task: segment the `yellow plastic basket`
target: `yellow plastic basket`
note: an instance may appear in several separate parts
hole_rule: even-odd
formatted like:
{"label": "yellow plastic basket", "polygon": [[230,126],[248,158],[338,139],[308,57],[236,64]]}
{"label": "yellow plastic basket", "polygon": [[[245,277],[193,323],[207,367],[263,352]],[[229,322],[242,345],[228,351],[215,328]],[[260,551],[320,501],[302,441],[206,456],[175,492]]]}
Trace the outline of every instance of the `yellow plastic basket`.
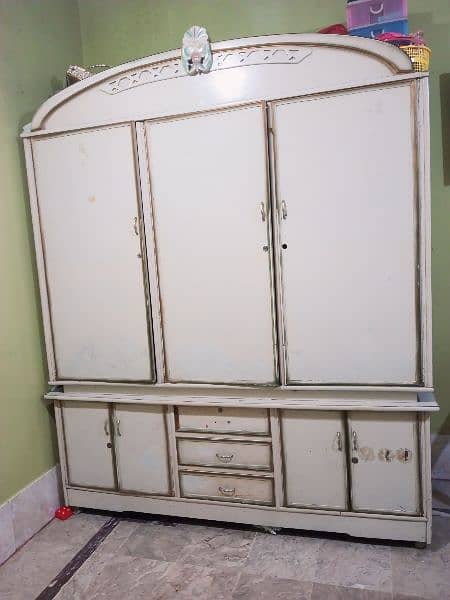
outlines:
{"label": "yellow plastic basket", "polygon": [[401,49],[410,57],[414,70],[420,72],[428,71],[429,69],[430,57],[432,53],[430,48],[424,45],[416,46],[418,45],[409,45],[405,46],[401,46]]}

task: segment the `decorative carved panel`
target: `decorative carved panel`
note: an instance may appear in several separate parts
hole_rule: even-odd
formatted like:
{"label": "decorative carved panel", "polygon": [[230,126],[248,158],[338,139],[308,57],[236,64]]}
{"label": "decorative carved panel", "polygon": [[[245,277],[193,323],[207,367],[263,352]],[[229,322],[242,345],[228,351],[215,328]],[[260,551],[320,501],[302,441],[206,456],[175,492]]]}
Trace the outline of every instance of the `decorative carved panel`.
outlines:
{"label": "decorative carved panel", "polygon": [[[312,49],[287,46],[262,46],[242,49],[237,49],[215,52],[213,56],[213,65],[210,71],[215,71],[224,69],[264,64],[298,64],[307,58],[312,54]],[[138,86],[169,79],[186,76],[180,59],[176,58],[151,66],[146,67],[123,75],[107,82],[100,88],[103,93],[116,94]]]}

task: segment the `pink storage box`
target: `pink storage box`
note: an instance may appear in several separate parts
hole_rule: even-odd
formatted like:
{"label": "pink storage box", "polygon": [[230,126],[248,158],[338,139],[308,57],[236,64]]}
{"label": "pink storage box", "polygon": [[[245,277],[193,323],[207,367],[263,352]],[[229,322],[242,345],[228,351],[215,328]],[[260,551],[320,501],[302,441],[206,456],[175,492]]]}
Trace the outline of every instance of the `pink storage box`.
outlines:
{"label": "pink storage box", "polygon": [[347,23],[348,29],[352,29],[370,26],[369,25],[390,21],[406,19],[408,15],[408,4],[407,0],[358,0],[347,5]]}

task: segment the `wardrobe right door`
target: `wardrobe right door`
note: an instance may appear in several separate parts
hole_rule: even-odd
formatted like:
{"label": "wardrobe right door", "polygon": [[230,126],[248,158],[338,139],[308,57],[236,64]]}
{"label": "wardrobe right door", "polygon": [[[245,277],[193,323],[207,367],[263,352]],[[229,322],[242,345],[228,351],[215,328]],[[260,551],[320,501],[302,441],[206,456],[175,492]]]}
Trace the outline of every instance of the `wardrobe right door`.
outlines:
{"label": "wardrobe right door", "polygon": [[415,384],[418,379],[418,342],[416,210],[414,84],[404,83],[313,96],[274,103],[272,109],[276,190],[280,239],[281,288],[286,380],[288,384]]}

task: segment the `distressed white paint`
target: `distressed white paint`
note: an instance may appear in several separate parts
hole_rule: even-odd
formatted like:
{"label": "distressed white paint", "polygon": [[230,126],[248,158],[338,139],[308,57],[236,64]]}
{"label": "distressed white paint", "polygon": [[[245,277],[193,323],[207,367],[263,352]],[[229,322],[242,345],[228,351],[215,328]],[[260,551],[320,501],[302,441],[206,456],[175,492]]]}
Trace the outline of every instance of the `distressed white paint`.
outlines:
{"label": "distressed white paint", "polygon": [[114,406],[113,417],[116,460],[119,490],[132,491],[151,494],[170,495],[170,490],[167,448],[167,434],[165,424],[165,410],[160,406],[148,406],[142,407],[124,404]]}
{"label": "distressed white paint", "polygon": [[212,433],[265,434],[269,433],[269,424],[268,411],[265,409],[218,407],[206,406],[201,407],[179,406],[177,411],[178,421],[178,429],[181,431],[188,431]]}
{"label": "distressed white paint", "polygon": [[111,489],[115,488],[115,481],[112,451],[112,443],[113,439],[108,405],[103,403],[92,403],[88,405],[81,402],[69,402],[63,404],[62,408],[68,478],[69,483],[76,486]]}
{"label": "distressed white paint", "polygon": [[[360,348],[365,344],[358,328],[362,317],[354,312],[349,319],[352,302],[364,298],[363,285],[355,276],[346,287],[346,298],[339,297],[339,286],[330,287],[322,276],[319,287],[321,293],[309,304],[319,313],[323,298],[330,298],[325,315],[335,313],[334,329],[328,326],[322,337],[316,333],[307,340],[300,340],[316,352],[320,344],[321,361],[315,361],[321,371],[328,370],[327,383],[313,375],[314,382],[291,379],[286,387],[284,344],[291,334],[282,311],[280,255],[272,257],[278,279],[275,291],[269,275],[267,288],[259,288],[257,301],[252,306],[248,294],[248,283],[261,275],[260,263],[248,254],[263,231],[270,245],[287,241],[283,238],[291,213],[278,225],[283,197],[273,188],[272,198],[279,210],[268,214],[267,229],[247,214],[252,194],[246,192],[263,188],[262,178],[266,184],[267,165],[259,170],[264,175],[257,181],[256,171],[245,180],[242,172],[258,164],[257,154],[272,144],[266,140],[262,117],[264,102],[278,101],[276,111],[283,109],[287,99],[302,96],[303,107],[332,107],[328,110],[313,110],[306,123],[296,117],[287,124],[295,132],[296,120],[304,124],[294,141],[295,177],[300,173],[317,192],[305,215],[314,215],[319,188],[339,169],[356,169],[360,154],[353,149],[372,144],[380,155],[380,132],[388,128],[387,136],[392,149],[385,152],[404,153],[400,177],[393,186],[403,185],[410,171],[412,150],[417,144],[417,189],[419,201],[420,336],[423,352],[420,368],[425,385],[431,390],[429,243],[429,165],[428,164],[427,74],[413,74],[409,59],[395,47],[351,36],[283,35],[222,42],[213,45],[213,72],[193,79],[176,73],[179,50],[129,63],[88,79],[65,90],[42,105],[25,142],[51,382],[65,383],[65,393],[50,393],[47,398],[56,400],[58,438],[68,504],[113,510],[129,510],[286,527],[311,528],[369,537],[430,541],[429,412],[438,409],[435,402],[417,403],[417,393],[421,388],[411,376],[411,364],[403,351],[408,345],[403,327],[412,312],[405,293],[406,311],[397,296],[386,300],[379,291],[390,291],[381,276],[373,301],[364,310],[373,317],[381,307],[387,311],[387,324],[393,325],[390,311],[396,311],[400,330],[399,340],[385,327],[385,356],[375,356],[372,365]],[[112,197],[117,191],[132,191],[142,245],[124,204],[115,201],[91,228],[102,233],[94,247],[96,257],[100,241],[109,240],[110,254],[146,251],[143,259],[144,273],[148,266],[157,385],[126,383],[123,370],[114,369],[113,380],[96,384],[93,372],[83,382],[83,374],[63,371],[58,356],[56,374],[53,359],[55,324],[60,327],[47,303],[47,291],[63,279],[45,277],[40,228],[43,227],[42,243],[47,244],[44,219],[39,215],[31,143],[42,149],[46,143],[55,150],[44,167],[48,184],[66,195],[55,193],[46,200],[53,237],[61,243],[53,245],[52,259],[60,269],[73,267],[65,239],[79,243],[77,225],[84,225],[81,212],[74,216],[60,198],[74,199],[72,188],[83,189],[77,180],[83,175],[79,164],[74,175],[69,153],[58,139],[95,139],[91,136],[103,124],[104,131],[115,131],[98,139],[109,139],[112,144],[98,143],[94,178]],[[313,437],[318,446],[350,409],[353,422],[370,410],[371,419],[379,422],[376,439],[383,439],[383,430],[403,436],[402,418],[409,424],[417,414],[421,425],[419,490],[424,517],[405,516],[405,513],[379,514],[381,498],[370,511],[302,508],[316,500],[302,494],[316,495],[315,466],[300,468],[310,460],[307,441]],[[216,350],[205,352],[203,364],[198,367],[198,383],[172,383],[170,369],[166,371],[162,328],[166,298],[164,282],[160,279],[158,211],[153,212],[146,136],[152,158],[152,133],[172,129],[177,132],[185,125],[190,134],[163,140],[164,169],[159,169],[174,190],[188,190],[180,211],[167,214],[165,223],[169,252],[178,251],[176,310],[187,310],[184,304],[192,291],[185,281],[187,272],[192,275],[203,269],[211,254],[200,254],[203,236],[210,235],[209,245],[224,252],[215,256],[217,274],[229,268],[230,249],[240,248],[237,285],[234,278],[217,303],[222,312],[229,310],[222,336],[216,336]],[[407,271],[391,285],[406,284],[415,272],[403,258],[410,214],[403,211],[410,195],[394,190],[398,197],[390,201],[380,191],[372,196],[367,193],[367,172],[361,188],[364,227],[355,232],[373,242],[368,253],[363,253],[365,241],[357,247],[362,257],[360,262],[350,253],[349,266],[365,266],[364,285],[369,289],[375,283],[367,275],[368,257],[376,278],[380,278],[380,264],[394,245],[392,230],[396,224],[401,257],[393,251],[390,260],[399,271],[401,265]],[[120,344],[120,353],[147,341],[143,319],[133,302],[137,296],[144,298],[145,281],[132,260],[128,272],[133,293],[124,300],[127,324],[133,323],[125,341],[118,335],[122,321],[107,317],[108,342]],[[275,349],[280,364],[280,386],[244,385],[268,382],[260,374],[268,372],[267,363],[257,365],[255,355],[267,357],[267,329],[261,330],[262,305],[276,295],[279,347]],[[229,225],[227,239],[219,237],[226,227],[214,225],[216,219],[224,216],[210,211],[208,227],[201,229],[211,205],[203,199],[202,211],[191,211],[193,192],[206,194],[213,203],[231,189],[239,199],[240,212]],[[297,248],[297,269],[303,268],[305,259],[313,277],[317,272],[334,275],[329,264],[318,261],[321,237],[334,229],[329,218],[309,229],[312,245]],[[101,293],[102,284],[89,285],[89,276],[104,277],[104,270],[92,270],[86,250],[77,253],[85,261],[74,272],[78,275],[78,305],[90,309],[90,301]],[[339,247],[333,250],[340,261],[354,234],[359,211],[329,211],[340,227]],[[295,411],[295,421],[310,421],[310,428],[302,436],[287,435],[292,451],[280,435],[280,409]],[[345,480],[340,469],[319,483],[322,506],[339,505],[333,496]],[[210,448],[217,443],[224,449],[238,448],[236,468],[210,464]],[[111,434],[109,443],[103,429],[105,415],[122,415],[120,425],[133,427],[134,438]],[[375,200],[389,216],[389,227],[382,231],[386,247],[379,243],[371,228]],[[405,480],[401,498],[385,492],[391,506],[380,510],[395,510],[398,502],[414,504],[418,487]],[[258,322],[254,352],[244,352],[239,337],[249,321]],[[118,306],[123,286],[108,287],[104,312]],[[351,346],[351,361],[345,352],[332,354],[331,333],[342,333],[340,342]],[[375,134],[367,124],[381,119],[375,110],[370,100],[380,94],[383,100],[375,109],[389,108]],[[197,244],[199,263],[187,266],[183,250]],[[391,165],[378,159],[375,166],[384,168],[375,183],[394,177]],[[189,306],[194,315],[203,319],[219,307],[199,299],[204,314]],[[298,314],[311,292],[310,279],[302,286],[297,307]],[[362,380],[344,380],[344,374],[354,371],[362,356],[364,369],[360,369]],[[216,115],[187,115],[181,120],[173,117],[204,110],[228,109]],[[293,233],[286,252],[299,241],[305,244],[300,226]],[[196,336],[212,340],[213,327],[197,327]],[[100,351],[118,355],[95,331]],[[328,379],[335,360],[341,365],[340,380]],[[86,334],[86,313],[77,314],[76,327]],[[231,369],[224,360],[237,332],[232,357],[235,363]],[[138,459],[151,451],[152,473]],[[258,375],[241,385],[242,371],[247,369]],[[182,449],[184,462],[200,463],[178,466],[177,442]],[[417,86],[416,102],[406,98],[409,86]],[[417,124],[415,140],[406,124],[410,117]],[[197,499],[180,498],[179,470],[182,478],[182,492],[194,495]],[[335,134],[346,120],[351,136]],[[234,483],[225,497],[217,485]],[[170,219],[184,219],[184,227],[176,229]],[[286,507],[294,491],[297,495],[296,507]],[[278,122],[269,115],[269,126],[274,125],[276,141]],[[170,117],[170,121],[146,124],[145,121]],[[228,369],[230,380],[220,380],[217,376]],[[133,366],[142,373],[143,362],[132,360]],[[328,453],[315,453],[327,466]],[[179,340],[185,333],[177,327],[173,339]],[[260,107],[244,108],[244,103],[260,102]],[[113,159],[99,170],[97,166],[113,154]],[[174,496],[156,497],[170,488]],[[339,208],[349,200],[342,192]],[[389,96],[391,84],[401,91]],[[96,315],[96,326],[102,323],[103,313]],[[124,491],[117,491],[115,472]],[[354,112],[351,102],[363,98]],[[208,282],[212,286],[224,282],[211,278]],[[393,344],[399,342],[401,352],[394,353]],[[112,123],[130,123],[111,130]],[[153,375],[146,360],[147,380]],[[342,315],[347,315],[347,328],[342,326]],[[77,128],[92,127],[93,131],[80,132]],[[391,415],[400,421],[390,427]],[[283,473],[283,456],[289,468]],[[197,338],[188,338],[195,349]],[[210,293],[202,279],[203,293]],[[385,86],[385,91],[376,91],[375,86]],[[360,132],[350,126],[357,121]],[[417,105],[417,115],[408,109]],[[329,196],[320,201],[330,204]],[[272,460],[267,470],[270,449]]]}
{"label": "distressed white paint", "polygon": [[97,380],[149,380],[153,378],[150,358],[140,241],[134,230],[134,220],[138,218],[138,201],[132,133],[130,125],[93,130],[33,140],[32,145],[42,234],[58,377]]}
{"label": "distressed white paint", "polygon": [[265,116],[261,105],[245,108],[147,124],[147,133],[164,341],[167,380],[175,382],[244,383],[275,383],[274,337],[274,325],[272,312],[270,254],[267,250],[269,203],[267,189]]}
{"label": "distressed white paint", "polygon": [[277,193],[280,210],[281,243],[288,246],[281,251],[287,374],[289,383],[412,384],[417,380],[416,248],[414,145],[413,130],[414,118],[411,85],[406,84],[315,97],[275,104],[274,111]]}
{"label": "distressed white paint", "polygon": [[230,501],[249,503],[254,503],[269,504],[273,503],[273,482],[269,479],[260,479],[252,477],[239,477],[231,475],[223,475],[219,474],[209,475],[197,473],[190,473],[180,472],[180,483],[182,496],[189,498],[209,498],[213,500]]}
{"label": "distressed white paint", "polygon": [[[240,66],[218,70],[201,77],[177,77],[162,81],[153,73],[143,79],[149,83],[133,86],[133,81],[140,83],[140,71],[147,69],[172,69],[175,62],[180,62],[180,50],[154,55],[110,69],[76,84],[54,96],[41,106],[33,118],[32,129],[77,127],[92,123],[140,120],[189,112],[246,101],[281,98],[316,89],[336,89],[368,81],[385,81],[394,76],[412,73],[411,62],[398,48],[363,38],[333,35],[303,34],[287,34],[232,40],[212,44],[213,53],[222,55],[225,50],[238,55],[242,50],[270,48],[312,50],[306,59],[299,62],[290,61],[284,64],[253,64],[249,61]],[[127,89],[132,83],[132,88],[117,94],[109,94],[104,91],[121,78]]]}
{"label": "distressed white paint", "polygon": [[286,487],[287,505],[304,507],[327,508],[338,510],[347,510],[347,504],[345,427],[343,413],[287,410],[281,412],[281,425]]}
{"label": "distressed white paint", "polygon": [[241,468],[270,470],[272,465],[271,446],[266,443],[247,443],[236,441],[214,441],[195,439],[184,439],[178,439],[178,461],[180,465],[193,465],[217,467],[230,468]]}
{"label": "distressed white paint", "polygon": [[[351,453],[351,489],[352,507],[354,511],[418,514],[420,509],[418,426],[416,414],[401,414],[381,415],[377,413],[349,413],[349,430]],[[408,460],[404,460],[404,450],[409,451]]]}

